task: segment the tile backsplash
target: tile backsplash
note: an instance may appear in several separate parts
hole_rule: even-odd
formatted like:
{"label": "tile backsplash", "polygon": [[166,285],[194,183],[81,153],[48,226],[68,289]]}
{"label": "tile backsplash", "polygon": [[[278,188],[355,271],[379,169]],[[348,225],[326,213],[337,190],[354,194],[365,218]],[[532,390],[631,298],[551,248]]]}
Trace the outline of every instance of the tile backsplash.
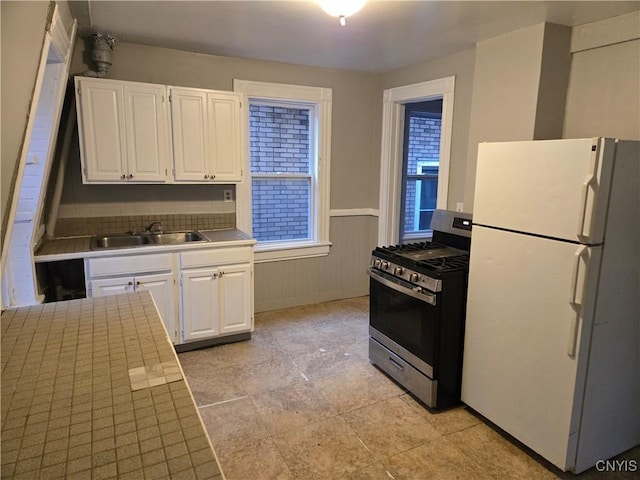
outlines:
{"label": "tile backsplash", "polygon": [[123,233],[131,231],[141,232],[153,222],[159,221],[163,223],[164,230],[208,230],[230,228],[235,228],[236,222],[236,213],[210,213],[208,214],[167,214],[89,217],[59,218],[56,224],[54,236],[59,237]]}

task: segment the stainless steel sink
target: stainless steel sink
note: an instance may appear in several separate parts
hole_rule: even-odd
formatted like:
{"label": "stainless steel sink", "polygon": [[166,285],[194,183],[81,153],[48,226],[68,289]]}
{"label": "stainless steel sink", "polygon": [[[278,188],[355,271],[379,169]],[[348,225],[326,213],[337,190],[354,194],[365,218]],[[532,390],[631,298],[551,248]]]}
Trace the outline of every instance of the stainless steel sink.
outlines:
{"label": "stainless steel sink", "polygon": [[148,232],[137,234],[122,234],[95,236],[92,238],[90,247],[92,250],[126,248],[151,245],[170,245],[197,242],[204,242],[208,241],[203,235],[196,231],[181,231],[177,232],[153,232],[155,233]]}
{"label": "stainless steel sink", "polygon": [[199,232],[193,231],[186,231],[184,232],[178,232],[156,233],[142,234],[143,238],[148,239],[148,244],[163,244],[161,245],[192,242],[197,241],[207,241]]}

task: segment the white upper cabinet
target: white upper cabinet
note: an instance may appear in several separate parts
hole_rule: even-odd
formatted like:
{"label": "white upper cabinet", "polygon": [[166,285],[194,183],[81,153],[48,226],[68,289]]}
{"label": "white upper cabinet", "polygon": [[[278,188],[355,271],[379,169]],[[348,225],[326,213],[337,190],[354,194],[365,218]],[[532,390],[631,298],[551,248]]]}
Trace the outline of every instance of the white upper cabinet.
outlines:
{"label": "white upper cabinet", "polygon": [[208,180],[209,156],[208,122],[207,107],[207,95],[204,91],[189,89],[184,89],[172,87],[170,90],[171,100],[172,126],[175,173],[175,180],[182,181],[204,182]]}
{"label": "white upper cabinet", "polygon": [[241,181],[242,173],[242,156],[240,102],[240,95],[236,93],[186,88],[170,87],[175,175],[175,182],[208,183],[232,183]]}
{"label": "white upper cabinet", "polygon": [[128,179],[141,182],[164,182],[168,177],[168,170],[171,163],[171,154],[169,130],[169,120],[166,95],[166,86],[160,85],[125,83],[124,88],[125,110],[125,120],[127,140]]}
{"label": "white upper cabinet", "polygon": [[113,83],[102,80],[79,78],[75,77],[78,120],[78,129],[83,170],[83,182],[103,182],[124,181],[126,174],[126,141],[124,111],[124,88],[121,82]]}
{"label": "white upper cabinet", "polygon": [[160,85],[90,78],[75,77],[78,112],[78,122],[83,178],[83,183],[120,183],[124,182],[141,183],[153,182],[162,183],[167,181],[171,160],[168,111],[166,99],[166,86]]}
{"label": "white upper cabinet", "polygon": [[211,172],[214,176],[213,180],[217,182],[241,182],[242,167],[241,152],[242,145],[240,135],[241,130],[240,97],[238,93],[214,92],[209,92],[208,98],[209,136],[211,140],[210,150],[211,160]]}

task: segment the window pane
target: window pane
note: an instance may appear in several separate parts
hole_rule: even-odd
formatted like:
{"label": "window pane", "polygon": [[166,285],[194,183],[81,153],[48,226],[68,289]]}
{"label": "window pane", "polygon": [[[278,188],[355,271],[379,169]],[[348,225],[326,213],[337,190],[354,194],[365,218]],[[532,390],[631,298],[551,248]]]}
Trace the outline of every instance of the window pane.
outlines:
{"label": "window pane", "polygon": [[310,200],[311,186],[310,179],[259,179],[253,178],[252,183],[253,209],[252,213],[253,223],[253,236],[259,241],[282,240],[298,240],[310,238]]}
{"label": "window pane", "polygon": [[250,104],[249,108],[251,173],[274,173],[278,172],[295,173],[310,173],[310,164],[309,160],[310,148],[310,137],[309,126],[310,110],[305,108],[291,108],[281,106]]}
{"label": "window pane", "polygon": [[437,196],[437,178],[426,178],[422,179],[411,179],[406,182],[405,205],[405,216],[404,229],[405,233],[409,233],[426,230],[430,228],[431,217],[436,206]]}

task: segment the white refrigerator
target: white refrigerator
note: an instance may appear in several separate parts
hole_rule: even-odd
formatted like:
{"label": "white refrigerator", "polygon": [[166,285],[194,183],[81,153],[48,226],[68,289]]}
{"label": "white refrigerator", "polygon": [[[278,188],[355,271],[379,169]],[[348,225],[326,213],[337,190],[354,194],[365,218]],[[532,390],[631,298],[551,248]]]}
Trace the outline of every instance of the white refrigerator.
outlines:
{"label": "white refrigerator", "polygon": [[640,253],[640,143],[601,138],[584,139],[491,143],[479,145],[474,204],[461,400],[486,418],[564,471],[581,472],[640,443]]}

